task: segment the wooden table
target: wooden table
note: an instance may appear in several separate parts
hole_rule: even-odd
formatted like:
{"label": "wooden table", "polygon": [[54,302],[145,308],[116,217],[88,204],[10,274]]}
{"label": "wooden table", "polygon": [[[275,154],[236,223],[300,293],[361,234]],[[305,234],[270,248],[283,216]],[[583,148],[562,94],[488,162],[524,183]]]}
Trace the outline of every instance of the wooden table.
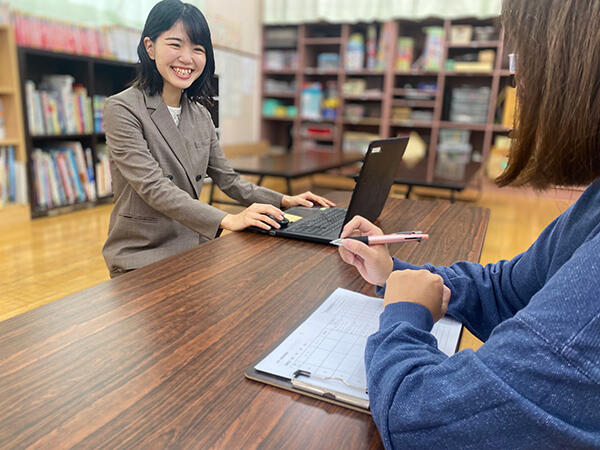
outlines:
{"label": "wooden table", "polygon": [[[295,152],[278,155],[251,155],[235,158],[229,161],[235,171],[243,175],[254,175],[259,176],[257,183],[260,186],[265,176],[285,178],[288,196],[292,194],[291,181],[294,179],[312,175],[354,164],[363,160],[364,156],[359,154],[343,154],[312,151],[314,152]],[[215,203],[214,196],[215,183],[212,183],[210,193],[209,204]],[[237,204],[232,202],[224,201],[217,201],[218,203]]]}
{"label": "wooden table", "polygon": [[[242,232],[231,234],[0,323],[0,448],[57,448],[77,445],[88,448],[256,448],[381,448],[381,440],[370,416],[245,379],[244,370],[338,286],[373,295],[374,289],[361,279],[354,268],[343,263],[333,247]],[[380,222],[384,230],[421,229],[428,231],[431,239],[419,244],[394,244],[390,249],[396,256],[415,263],[447,264],[460,259],[478,261],[490,211],[462,204],[389,199]]]}

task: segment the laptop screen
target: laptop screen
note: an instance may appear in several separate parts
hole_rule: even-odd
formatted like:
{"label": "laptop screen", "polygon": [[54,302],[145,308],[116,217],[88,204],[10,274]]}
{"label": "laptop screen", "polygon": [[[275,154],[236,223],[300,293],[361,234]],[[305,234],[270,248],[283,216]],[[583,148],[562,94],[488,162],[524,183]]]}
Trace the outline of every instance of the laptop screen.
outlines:
{"label": "laptop screen", "polygon": [[344,221],[344,225],[356,215],[364,217],[370,221],[375,221],[379,216],[385,204],[399,166],[408,143],[408,137],[398,137],[373,141],[369,145],[360,174],[351,199]]}

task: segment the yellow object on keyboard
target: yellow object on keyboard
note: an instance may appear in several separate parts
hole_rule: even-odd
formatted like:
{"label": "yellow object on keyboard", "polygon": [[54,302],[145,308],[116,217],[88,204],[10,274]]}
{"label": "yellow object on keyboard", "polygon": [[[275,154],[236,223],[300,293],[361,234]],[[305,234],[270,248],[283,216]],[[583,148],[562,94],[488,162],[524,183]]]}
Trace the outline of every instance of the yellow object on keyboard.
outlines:
{"label": "yellow object on keyboard", "polygon": [[303,218],[300,216],[295,215],[287,213],[284,213],[284,217],[291,223],[295,222],[301,219]]}

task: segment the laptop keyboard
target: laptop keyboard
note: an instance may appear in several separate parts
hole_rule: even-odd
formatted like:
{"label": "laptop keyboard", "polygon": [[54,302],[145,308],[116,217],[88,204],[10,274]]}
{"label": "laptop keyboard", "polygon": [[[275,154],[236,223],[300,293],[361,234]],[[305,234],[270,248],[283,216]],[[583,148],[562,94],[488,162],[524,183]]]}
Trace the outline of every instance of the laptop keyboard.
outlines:
{"label": "laptop keyboard", "polygon": [[341,226],[345,217],[347,210],[343,208],[328,208],[319,213],[303,219],[288,226],[288,231],[292,231],[296,233],[303,233],[321,236],[338,235],[341,230]]}

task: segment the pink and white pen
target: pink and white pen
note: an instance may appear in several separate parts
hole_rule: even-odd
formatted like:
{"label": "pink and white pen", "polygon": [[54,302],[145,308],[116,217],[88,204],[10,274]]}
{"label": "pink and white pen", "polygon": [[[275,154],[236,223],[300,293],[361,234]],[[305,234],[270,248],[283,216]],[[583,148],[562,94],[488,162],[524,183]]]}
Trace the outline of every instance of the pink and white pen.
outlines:
{"label": "pink and white pen", "polygon": [[331,241],[330,244],[338,246],[341,246],[344,239],[351,239],[360,241],[367,245],[378,245],[391,243],[415,241],[419,242],[430,237],[426,234],[419,231],[412,231],[410,232],[402,232],[389,235],[363,236],[349,236],[345,238],[341,238]]}

